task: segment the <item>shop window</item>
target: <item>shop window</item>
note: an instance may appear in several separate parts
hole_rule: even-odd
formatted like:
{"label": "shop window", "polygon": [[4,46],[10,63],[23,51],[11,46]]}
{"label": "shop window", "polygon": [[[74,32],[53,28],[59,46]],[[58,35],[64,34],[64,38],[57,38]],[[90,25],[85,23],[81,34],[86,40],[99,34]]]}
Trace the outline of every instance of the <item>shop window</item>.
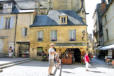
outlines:
{"label": "shop window", "polygon": [[37,50],[37,56],[42,56],[43,48],[44,47],[38,47]]}

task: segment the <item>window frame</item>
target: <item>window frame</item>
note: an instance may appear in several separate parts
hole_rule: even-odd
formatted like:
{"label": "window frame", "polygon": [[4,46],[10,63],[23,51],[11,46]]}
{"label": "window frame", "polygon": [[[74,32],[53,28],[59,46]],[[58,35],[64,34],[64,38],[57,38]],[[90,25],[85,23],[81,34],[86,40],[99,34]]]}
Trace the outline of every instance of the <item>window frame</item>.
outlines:
{"label": "window frame", "polygon": [[69,30],[69,41],[76,41],[76,29],[71,29],[73,30]]}
{"label": "window frame", "polygon": [[108,29],[106,29],[107,41],[109,40],[109,33]]}
{"label": "window frame", "polygon": [[10,23],[11,17],[6,17],[5,20],[5,29],[10,29]]}
{"label": "window frame", "polygon": [[22,33],[23,37],[26,37],[28,33],[28,28],[24,27],[26,28],[22,28]]}
{"label": "window frame", "polygon": [[44,32],[45,31],[41,30],[37,32],[37,41],[41,42],[42,41],[44,40]]}
{"label": "window frame", "polygon": [[68,16],[60,16],[60,23],[63,24],[67,24]]}
{"label": "window frame", "polygon": [[57,30],[51,30],[50,35],[50,40],[53,41],[57,41]]}

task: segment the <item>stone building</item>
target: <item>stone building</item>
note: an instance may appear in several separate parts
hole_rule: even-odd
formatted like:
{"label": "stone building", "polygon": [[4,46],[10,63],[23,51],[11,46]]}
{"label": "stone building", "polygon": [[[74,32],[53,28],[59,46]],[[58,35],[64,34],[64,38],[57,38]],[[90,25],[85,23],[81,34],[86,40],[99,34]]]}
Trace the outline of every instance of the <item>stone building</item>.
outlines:
{"label": "stone building", "polygon": [[[96,13],[98,14],[94,14],[94,17],[96,22],[95,23],[94,37],[95,39],[93,40],[97,42],[97,45],[95,44],[97,52],[97,55],[99,58],[103,58],[104,60],[105,56],[108,56],[110,58],[114,58],[113,47],[114,49],[113,44],[114,44],[113,39],[113,23],[114,25],[113,20],[114,20],[113,17],[113,11],[114,5],[113,7],[114,1],[114,0],[102,0],[102,3],[97,5],[100,5],[97,9],[99,9],[99,11],[101,11]],[[103,9],[100,9],[98,8],[102,8]],[[102,4],[103,3],[105,4]],[[101,15],[98,15],[99,14]]]}
{"label": "stone building", "polygon": [[[25,7],[21,7],[21,9],[18,7],[17,3],[13,0],[7,0],[3,1],[4,0],[0,1],[0,33],[1,31],[0,36],[0,56],[3,56],[4,54],[7,55],[8,53],[9,46],[10,47],[12,47],[14,51],[14,53],[17,57],[17,53],[16,48],[18,42],[21,41],[23,42],[24,38],[23,36],[23,40],[19,39],[21,38],[21,35],[18,33],[21,32],[22,34],[22,30],[21,26],[23,26],[23,29],[25,26],[25,29],[27,25],[28,29],[31,22],[32,24],[31,20],[33,19],[33,15],[32,17],[31,14],[32,12],[32,16],[34,11],[35,10],[26,9],[28,10],[22,10],[22,8],[23,8]],[[26,39],[25,40],[26,42]]]}
{"label": "stone building", "polygon": [[16,4],[12,1],[6,0],[4,1],[0,1],[0,55],[7,54],[8,52],[8,48],[11,46],[14,50],[15,36],[15,31],[16,19],[16,15],[14,14],[13,13],[14,4]]}
{"label": "stone building", "polygon": [[114,59],[114,28],[113,30],[114,26],[113,27],[114,23],[114,14],[113,13],[114,9],[113,11],[114,7],[114,0],[109,0],[108,5],[102,16],[103,32],[104,42],[103,40],[104,44],[104,45],[101,49],[101,50],[105,50],[106,52],[105,51],[105,56],[109,56],[107,57],[110,58]]}
{"label": "stone building", "polygon": [[[14,15],[14,20],[10,22],[15,22],[12,24],[15,24],[13,28],[14,28],[13,32],[11,33],[7,30],[6,29],[7,33],[5,34],[1,34],[0,32],[1,37],[3,35],[7,35],[9,32],[9,36],[4,36],[8,38],[6,39],[10,39],[10,37],[11,36],[13,38],[15,39],[9,40],[10,41],[14,43],[11,43],[14,48],[15,54],[15,56],[20,57],[29,57],[37,59],[38,59],[42,58],[39,56],[42,51],[44,51],[47,55],[47,51],[49,47],[49,44],[53,42],[54,43],[56,44],[56,48],[58,52],[59,50],[63,53],[67,51],[65,50],[70,50],[74,52],[76,58],[74,59],[80,59],[81,61],[81,54],[87,50],[87,29],[85,11],[85,0],[76,0],[78,1],[72,0],[31,0],[27,1],[27,0],[20,1],[22,0],[15,0],[14,2],[14,6],[12,9],[12,13],[6,14],[1,14],[1,21],[3,15],[7,16]],[[7,47],[5,45],[6,53],[7,55],[9,46],[9,44]],[[3,45],[5,42],[4,43],[2,39],[0,42],[1,42],[0,45]],[[0,31],[4,32],[2,28]],[[8,44],[8,41],[8,40],[6,40],[7,42],[6,44]],[[3,51],[5,51],[2,46]],[[60,6],[62,7],[64,8],[60,8]],[[4,22],[2,21],[0,22],[0,23]],[[63,1],[63,4],[59,4],[62,3]],[[0,25],[4,26],[3,25],[3,24]],[[3,39],[3,38],[4,37],[0,38]],[[29,8],[28,6],[29,4]],[[67,5],[67,9],[66,7]]]}
{"label": "stone building", "polygon": [[49,15],[36,15],[35,21],[34,22],[30,27],[30,53],[32,58],[38,59],[41,57],[39,57],[43,51],[47,54],[48,52],[50,42],[51,43],[55,43],[56,52],[57,51],[61,51],[61,53],[65,53],[66,51],[70,51],[74,52],[75,60],[77,56],[78,59],[81,59],[81,56],[83,52],[86,52],[87,48],[87,26],[83,21],[81,17],[77,15],[75,11],[69,10],[50,10],[48,14]]}

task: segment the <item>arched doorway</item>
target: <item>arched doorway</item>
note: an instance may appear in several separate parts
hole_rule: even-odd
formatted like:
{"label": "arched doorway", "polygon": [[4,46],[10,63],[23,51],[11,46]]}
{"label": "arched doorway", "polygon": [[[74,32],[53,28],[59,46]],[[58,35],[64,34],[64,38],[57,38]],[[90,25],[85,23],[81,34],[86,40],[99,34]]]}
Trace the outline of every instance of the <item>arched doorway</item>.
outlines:
{"label": "arched doorway", "polygon": [[66,50],[72,53],[72,57],[73,63],[81,63],[81,52],[79,48],[69,48]]}

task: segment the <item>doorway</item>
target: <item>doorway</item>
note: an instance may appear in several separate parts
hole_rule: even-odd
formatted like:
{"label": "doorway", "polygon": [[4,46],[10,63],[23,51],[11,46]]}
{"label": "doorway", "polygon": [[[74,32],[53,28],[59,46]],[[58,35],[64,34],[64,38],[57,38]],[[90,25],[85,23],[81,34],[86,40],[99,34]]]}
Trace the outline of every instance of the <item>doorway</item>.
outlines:
{"label": "doorway", "polygon": [[28,58],[29,56],[29,54],[30,44],[26,42],[27,43],[21,42],[23,43],[17,43],[19,44],[18,55],[20,57],[24,57]]}
{"label": "doorway", "polygon": [[72,57],[73,63],[81,63],[81,52],[79,48],[68,48],[67,50],[72,53]]}

